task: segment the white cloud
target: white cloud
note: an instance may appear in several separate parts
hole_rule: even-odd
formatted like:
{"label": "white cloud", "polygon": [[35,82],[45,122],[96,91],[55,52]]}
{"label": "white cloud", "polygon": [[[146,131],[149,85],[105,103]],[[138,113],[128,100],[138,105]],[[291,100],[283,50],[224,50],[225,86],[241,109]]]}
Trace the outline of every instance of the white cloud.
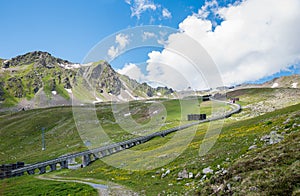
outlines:
{"label": "white cloud", "polygon": [[133,79],[134,79],[139,82],[143,82],[145,81],[145,77],[143,73],[142,73],[140,68],[135,64],[131,63],[130,63],[128,64],[127,64],[121,69],[116,70],[119,74],[126,75]]}
{"label": "white cloud", "polygon": [[157,37],[155,33],[151,32],[143,32],[142,38],[143,40],[144,41],[148,39],[154,38]]}
{"label": "white cloud", "polygon": [[115,41],[119,46],[120,49],[124,49],[129,43],[129,39],[128,35],[121,34],[117,34],[119,35],[116,35],[116,39]]}
{"label": "white cloud", "polygon": [[[165,8],[161,5],[156,3],[155,4],[153,0],[125,0],[125,4],[126,2],[129,6],[130,4],[131,13],[131,17],[136,17],[138,20],[144,12],[149,11],[156,11],[159,13],[161,13],[161,16],[159,16],[159,20],[163,19],[161,18],[168,19],[172,17],[172,16],[171,12],[166,8]],[[150,18],[150,24],[152,24],[155,20],[155,19],[152,15]]]}
{"label": "white cloud", "polygon": [[156,6],[153,1],[149,0],[125,0],[126,3],[130,5],[131,5],[131,17],[138,17],[136,18],[140,19],[140,15],[144,12],[148,10],[153,10],[154,12],[157,8],[157,4]]}
{"label": "white cloud", "polygon": [[[231,85],[256,80],[280,71],[300,61],[300,47],[299,43],[300,25],[300,13],[298,9],[300,6],[300,0],[294,0],[276,1],[268,0],[247,0],[237,4],[222,8],[217,6],[216,2],[212,1],[213,5],[207,5],[201,8],[198,13],[187,17],[179,26],[181,33],[175,35],[169,38],[169,44],[178,45],[182,47],[190,47],[180,41],[182,36],[187,34],[200,43],[206,50],[212,58],[220,70],[223,80],[226,85]],[[148,79],[163,80],[178,87],[177,89],[182,88],[179,82],[173,79],[179,76],[174,75],[174,70],[190,83],[194,89],[203,86],[203,79],[199,78],[199,72],[193,71],[194,67],[191,63],[183,59],[178,55],[165,49],[161,52],[153,52],[149,54],[147,70],[149,71]],[[209,13],[206,12],[209,6],[213,6],[215,14],[220,15],[224,21],[213,30],[213,22],[205,18]],[[167,65],[168,69],[163,67],[159,68],[159,64]],[[210,78],[214,75],[205,75],[204,78]],[[202,70],[206,67],[200,67]]]}
{"label": "white cloud", "polygon": [[213,0],[209,1],[206,0],[204,5],[198,10],[198,12],[197,16],[198,16],[203,19],[207,18],[210,13],[213,12],[213,14],[216,14],[218,6],[218,4],[217,0]]}
{"label": "white cloud", "polygon": [[111,46],[108,51],[108,56],[111,58],[115,58],[129,43],[129,36],[124,34],[117,34],[115,39],[115,43],[118,45],[114,46]]}
{"label": "white cloud", "polygon": [[172,17],[171,13],[168,9],[164,8],[163,7],[162,14],[164,18],[171,18]]}
{"label": "white cloud", "polygon": [[111,46],[108,51],[108,54],[110,58],[114,58],[118,55],[119,51],[118,47]]}

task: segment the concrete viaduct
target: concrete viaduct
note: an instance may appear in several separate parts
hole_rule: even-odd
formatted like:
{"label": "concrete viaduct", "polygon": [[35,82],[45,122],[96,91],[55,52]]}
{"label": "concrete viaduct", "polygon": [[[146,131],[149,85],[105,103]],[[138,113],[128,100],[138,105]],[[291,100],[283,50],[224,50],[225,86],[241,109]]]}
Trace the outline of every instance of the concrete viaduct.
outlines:
{"label": "concrete viaduct", "polygon": [[[232,108],[233,109],[222,115],[215,117],[210,118],[185,125],[180,126],[158,132],[146,136],[142,136],[132,139],[117,143],[112,144],[98,148],[63,156],[50,160],[33,164],[20,168],[12,170],[10,175],[5,177],[23,176],[25,172],[32,176],[37,170],[40,175],[46,173],[46,167],[50,165],[50,172],[57,170],[57,166],[59,165],[61,169],[67,169],[69,161],[75,158],[80,157],[82,158],[82,166],[85,167],[89,165],[93,161],[97,159],[102,158],[132,147],[146,142],[154,138],[155,137],[159,136],[163,137],[170,133],[182,130],[195,125],[207,122],[223,119],[229,117],[233,114],[237,113],[241,110],[241,106],[237,104],[231,103],[226,103],[231,105]],[[210,99],[213,101],[217,101],[218,100]]]}

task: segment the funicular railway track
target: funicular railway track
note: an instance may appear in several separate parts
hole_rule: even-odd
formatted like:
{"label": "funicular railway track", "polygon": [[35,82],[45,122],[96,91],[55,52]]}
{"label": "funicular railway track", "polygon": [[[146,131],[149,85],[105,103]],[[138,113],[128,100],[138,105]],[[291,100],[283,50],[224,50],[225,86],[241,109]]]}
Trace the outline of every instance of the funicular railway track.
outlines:
{"label": "funicular railway track", "polygon": [[[4,175],[5,176],[0,176],[2,178],[7,178],[17,176],[22,176],[26,171],[30,175],[35,174],[35,170],[39,169],[39,174],[46,173],[46,167],[50,165],[50,171],[55,171],[57,168],[57,164],[59,164],[61,169],[65,169],[68,168],[68,163],[70,159],[73,159],[78,157],[82,157],[82,166],[84,167],[90,164],[91,161],[111,155],[121,151],[146,142],[154,138],[159,136],[163,137],[171,133],[179,131],[199,124],[222,119],[230,117],[233,114],[240,112],[241,108],[242,107],[238,104],[226,102],[224,103],[230,104],[232,109],[224,114],[195,122],[188,124],[168,129],[150,134],[146,136],[142,136],[128,140],[88,150],[63,156],[53,159],[42,162],[34,163],[36,164],[27,165],[24,167],[12,170]],[[210,98],[211,101],[223,102],[225,101],[221,101]]]}

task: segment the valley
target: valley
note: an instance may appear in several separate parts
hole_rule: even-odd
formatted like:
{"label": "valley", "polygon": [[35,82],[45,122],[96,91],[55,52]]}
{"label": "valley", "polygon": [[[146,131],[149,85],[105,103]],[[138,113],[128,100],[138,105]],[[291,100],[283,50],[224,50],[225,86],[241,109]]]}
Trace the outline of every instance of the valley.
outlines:
{"label": "valley", "polygon": [[[65,170],[44,174],[45,176],[54,175],[64,179],[76,179],[80,181],[87,179],[101,180],[102,184],[120,184],[124,190],[131,190],[142,195],[173,194],[195,194],[228,193],[241,191],[240,194],[258,193],[269,194],[284,190],[296,193],[299,180],[297,176],[299,172],[297,165],[299,143],[297,143],[300,121],[299,115],[298,89],[247,89],[228,92],[227,97],[240,97],[240,103],[243,108],[242,112],[234,115],[224,121],[222,131],[212,149],[203,156],[199,156],[199,148],[207,132],[208,124],[201,124],[197,126],[196,130],[188,128],[179,135],[172,133],[163,137],[156,137],[148,142],[110,156],[98,160],[92,163],[87,167],[75,170]],[[2,113],[1,120],[2,125],[0,130],[1,138],[8,138],[1,146],[2,152],[0,157],[2,162],[14,162],[20,160],[31,163],[47,160],[69,153],[82,151],[88,149],[77,131],[72,114],[72,107],[59,107],[31,110],[14,113]],[[171,128],[180,124],[188,123],[185,118],[187,113],[195,113],[200,111],[209,115],[212,108],[210,101],[206,102],[199,100],[197,105],[185,104],[190,106],[185,114],[181,116],[181,101],[176,100],[161,99],[153,102],[162,102],[166,110],[167,118],[161,129]],[[132,138],[137,134],[148,134],[152,131],[127,133],[115,122],[115,117],[112,110],[112,103],[102,103],[96,105],[97,115],[101,124],[113,142],[117,142]],[[129,110],[134,120],[146,128],[152,117],[149,113],[149,108],[153,101],[132,101],[129,105]],[[284,100],[281,100],[281,107],[264,110],[254,105],[260,102],[274,102],[282,92],[291,92],[293,96],[282,104]],[[277,144],[267,145],[260,139],[265,135],[273,131],[284,136],[284,140]],[[41,150],[40,126],[52,125],[46,128],[46,151]],[[285,183],[288,187],[275,189],[273,181],[281,181],[285,179],[291,179]],[[2,181],[2,185],[11,188],[2,190],[17,191],[19,186],[7,185],[12,180],[8,179]],[[263,173],[266,169],[278,172],[287,171],[282,179],[280,175],[267,175]],[[185,150],[180,144],[184,144],[184,137],[195,134]],[[248,180],[252,176],[261,175],[265,180],[258,181]],[[145,170],[136,170],[130,167],[132,165],[149,167]],[[32,176],[26,176],[14,178],[14,182],[22,181]],[[157,162],[166,162],[164,166],[156,168],[152,166]],[[162,150],[162,146],[170,141],[170,148]],[[261,160],[269,164],[268,168],[259,165]],[[214,172],[206,174],[202,173],[206,167]],[[185,172],[193,176],[186,178],[179,173]],[[227,106],[221,105],[218,107],[228,110]],[[238,170],[243,163],[245,170]],[[275,160],[279,156],[288,158]],[[156,153],[144,155],[147,151]],[[116,163],[115,167],[106,163]],[[249,150],[251,146],[255,146],[253,150]],[[176,158],[172,161],[168,162],[170,158]],[[34,179],[35,182],[42,179]]]}

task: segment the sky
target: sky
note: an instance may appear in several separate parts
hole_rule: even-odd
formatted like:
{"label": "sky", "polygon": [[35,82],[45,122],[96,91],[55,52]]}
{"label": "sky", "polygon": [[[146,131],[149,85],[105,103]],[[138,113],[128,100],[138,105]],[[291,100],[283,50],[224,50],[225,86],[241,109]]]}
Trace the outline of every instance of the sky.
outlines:
{"label": "sky", "polygon": [[[79,0],[0,0],[1,11],[0,16],[0,58],[8,59],[28,52],[37,50],[46,51],[57,57],[80,63],[84,62],[89,54],[107,38],[111,38],[112,45],[107,49],[107,56],[116,58],[110,62],[119,73],[125,74],[141,82],[155,83],[170,86],[176,89],[184,89],[188,87],[195,89],[202,89],[209,88],[212,80],[217,80],[216,77],[220,77],[223,85],[234,85],[247,82],[261,82],[277,76],[299,73],[300,47],[298,35],[300,34],[300,23],[299,0],[206,0],[91,0],[87,1]],[[136,27],[142,27],[147,25],[166,26],[178,31],[169,33],[159,48],[151,47],[140,49],[135,52],[121,53],[133,42],[130,34],[126,34],[126,30]],[[189,47],[194,43],[183,42],[187,36],[199,44],[193,48]],[[145,31],[143,35],[150,39],[151,33]],[[201,59],[197,58],[197,50],[201,51]],[[218,70],[213,73],[206,68]]]}

